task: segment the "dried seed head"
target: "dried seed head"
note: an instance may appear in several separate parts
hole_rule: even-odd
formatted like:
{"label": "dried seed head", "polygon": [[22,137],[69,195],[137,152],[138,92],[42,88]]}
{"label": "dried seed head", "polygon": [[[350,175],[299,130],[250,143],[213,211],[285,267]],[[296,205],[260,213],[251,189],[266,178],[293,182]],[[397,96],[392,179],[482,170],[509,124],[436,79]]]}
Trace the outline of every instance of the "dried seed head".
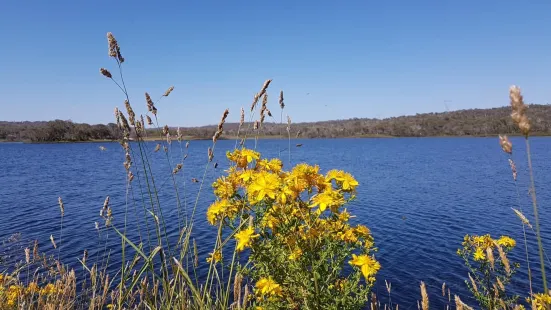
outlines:
{"label": "dried seed head", "polygon": [[512,154],[512,144],[506,135],[499,135],[499,139],[500,145],[504,152],[509,153],[507,154]]}
{"label": "dried seed head", "polygon": [[122,63],[124,62],[124,58],[122,57],[118,43],[111,32],[108,32],[107,34],[109,49],[109,56],[112,57],[116,57],[119,62]]}
{"label": "dried seed head", "polygon": [[500,258],[505,270],[509,275],[511,272],[510,264],[505,252],[504,251],[502,247],[495,241],[494,240],[494,245],[495,245],[498,251]]}
{"label": "dried seed head", "polygon": [[[498,287],[502,290],[500,291],[505,291],[505,287],[501,280],[500,281],[499,277],[496,277],[496,281],[498,285]],[[504,309],[506,309],[505,307]]]}
{"label": "dried seed head", "polygon": [[152,100],[149,94],[146,91],[145,95],[147,107],[149,112],[150,112],[154,115],[158,114],[157,113],[157,109],[156,109]]}
{"label": "dried seed head", "polygon": [[512,208],[512,209],[522,222],[530,228],[532,228],[532,226],[529,221],[524,215],[523,213],[516,209]]}
{"label": "dried seed head", "polygon": [[168,133],[169,135],[169,129],[168,125],[165,125],[162,130],[162,134],[166,136]]}
{"label": "dried seed head", "polygon": [[391,283],[389,282],[385,279],[385,283],[386,289],[389,294],[391,293]]}
{"label": "dried seed head", "polygon": [[95,228],[98,232],[99,230],[99,223],[97,222],[95,222]]}
{"label": "dried seed head", "polygon": [[244,293],[243,298],[243,302],[242,309],[247,309],[248,302],[249,296],[250,294],[248,285],[245,285]]}
{"label": "dried seed head", "polygon": [[153,125],[153,123],[151,117],[148,115],[146,115],[147,124],[149,125]]}
{"label": "dried seed head", "polygon": [[495,266],[495,260],[493,255],[493,251],[491,247],[487,247],[486,249],[486,253],[488,260],[490,264],[491,269],[493,270]]}
{"label": "dried seed head", "polygon": [[187,150],[189,147],[189,143],[190,145],[189,141],[187,141],[185,147]]}
{"label": "dried seed head", "polygon": [[272,80],[270,79],[265,81],[259,93],[255,94],[252,105],[251,106],[251,112],[253,111],[259,99],[263,96]]}
{"label": "dried seed head", "polygon": [[243,276],[239,273],[238,272],[235,276],[234,281],[234,288],[233,286],[234,292],[234,301],[238,301],[237,302],[238,305],[242,303],[240,302],[242,285]]}
{"label": "dried seed head", "polygon": [[56,248],[57,250],[57,246],[54,239],[53,235],[50,235],[50,239],[52,244],[55,250]]}
{"label": "dried seed head", "polygon": [[179,126],[177,129],[177,140],[180,142],[182,142],[183,138],[183,135],[181,130]]}
{"label": "dried seed head", "polygon": [[209,162],[212,161],[212,160],[214,156],[212,148],[209,147],[208,150],[208,154]]}
{"label": "dried seed head", "polygon": [[513,160],[509,158],[508,160],[512,171],[512,175],[514,180],[516,181],[517,177],[517,171],[516,166]]}
{"label": "dried seed head", "polygon": [[420,285],[422,300],[421,304],[423,310],[428,310],[429,308],[429,301],[425,283],[423,282],[422,281]]}
{"label": "dried seed head", "polygon": [[518,86],[512,85],[509,91],[510,103],[512,108],[512,112],[511,116],[513,121],[519,128],[522,133],[527,137],[528,137],[531,128],[529,120],[526,115],[526,111],[527,107],[524,103],[522,93],[521,95],[521,90]]}
{"label": "dried seed head", "polygon": [[281,109],[284,109],[285,106],[284,101],[283,91],[281,89],[279,97],[279,104]]}
{"label": "dried seed head", "polygon": [[244,123],[245,119],[245,111],[243,107],[241,108],[240,121],[240,125],[241,127]]}
{"label": "dried seed head", "polygon": [[86,263],[88,256],[88,252],[85,248],[83,255],[82,263],[85,265],[86,265]]}
{"label": "dried seed head", "polygon": [[29,248],[25,248],[24,250],[25,254],[25,259],[27,264],[30,264],[30,250]]}
{"label": "dried seed head", "polygon": [[103,208],[103,209],[107,209],[109,205],[110,199],[109,195],[108,197],[107,195],[104,201]]}
{"label": "dried seed head", "polygon": [[442,285],[442,296],[445,296],[446,292],[445,288],[446,290],[446,285],[445,281]]}
{"label": "dried seed head", "polygon": [[120,112],[117,106],[114,111],[117,127],[120,129],[122,129],[121,125],[120,116]]}
{"label": "dried seed head", "polygon": [[168,144],[171,145],[172,139],[170,133],[167,133],[166,135],[166,139]]}
{"label": "dried seed head", "polygon": [[478,293],[478,289],[477,285],[475,281],[472,277],[470,273],[468,273],[469,278],[471,282],[472,288],[476,293]]}
{"label": "dried seed head", "polygon": [[128,100],[125,100],[124,104],[125,104],[126,109],[129,116],[129,120],[128,118],[130,124],[134,125],[136,121],[135,116],[135,114]]}
{"label": "dried seed head", "polygon": [[106,69],[104,68],[100,68],[100,73],[104,76],[108,78],[112,78],[112,74]]}
{"label": "dried seed head", "polygon": [[125,137],[126,138],[128,138],[129,137],[130,127],[128,122],[126,118],[123,113],[119,111],[119,117],[121,122],[121,126],[124,131],[127,131],[124,133]]}
{"label": "dried seed head", "polygon": [[266,109],[267,115],[270,117],[272,117],[272,114],[270,110],[268,109]]}
{"label": "dried seed head", "polygon": [[174,86],[170,86],[165,92],[163,95],[165,97],[169,96],[172,91],[174,90]]}
{"label": "dried seed head", "polygon": [[60,208],[61,216],[64,216],[64,204],[61,197],[58,197],[58,203]]}
{"label": "dried seed head", "polygon": [[[130,172],[129,170],[128,175],[128,182],[132,182],[134,178],[134,176],[131,170]],[[109,210],[111,210],[110,208]]]}
{"label": "dried seed head", "polygon": [[260,123],[257,119],[254,123],[253,129],[256,130],[259,128],[260,124]]}
{"label": "dried seed head", "polygon": [[158,152],[160,150],[161,146],[160,144],[157,144],[154,150],[154,152]]}
{"label": "dried seed head", "polygon": [[175,174],[179,172],[183,166],[180,162],[179,164],[177,164],[175,168],[173,170],[173,174]]}
{"label": "dried seed head", "polygon": [[290,131],[291,119],[289,115],[287,115],[287,130],[290,134]]}

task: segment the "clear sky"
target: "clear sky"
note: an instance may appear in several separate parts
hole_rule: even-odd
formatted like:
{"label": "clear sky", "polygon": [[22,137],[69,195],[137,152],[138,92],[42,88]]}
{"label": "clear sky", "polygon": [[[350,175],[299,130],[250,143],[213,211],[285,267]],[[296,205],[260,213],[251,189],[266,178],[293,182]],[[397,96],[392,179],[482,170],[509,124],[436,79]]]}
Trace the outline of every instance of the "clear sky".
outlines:
{"label": "clear sky", "polygon": [[125,58],[124,71],[134,109],[139,113],[145,111],[144,91],[156,97],[171,85],[176,86],[173,94],[158,106],[161,122],[176,126],[192,126],[216,123],[225,108],[230,108],[230,121],[238,120],[240,106],[249,107],[253,95],[268,77],[274,80],[269,90],[271,110],[277,110],[277,95],[282,88],[285,92],[287,111],[295,121],[307,121],[364,117],[384,117],[446,110],[445,102],[451,110],[502,106],[508,104],[508,88],[511,83],[522,87],[527,102],[551,103],[551,0],[512,1],[508,0],[358,1],[292,0],[270,1],[48,1],[4,0],[0,4],[0,120],[38,120],[71,119],[76,122],[105,123],[113,121],[113,107],[123,107],[123,97],[116,87],[98,73],[101,66],[115,71],[114,61],[107,56],[106,32],[111,31],[118,40]]}

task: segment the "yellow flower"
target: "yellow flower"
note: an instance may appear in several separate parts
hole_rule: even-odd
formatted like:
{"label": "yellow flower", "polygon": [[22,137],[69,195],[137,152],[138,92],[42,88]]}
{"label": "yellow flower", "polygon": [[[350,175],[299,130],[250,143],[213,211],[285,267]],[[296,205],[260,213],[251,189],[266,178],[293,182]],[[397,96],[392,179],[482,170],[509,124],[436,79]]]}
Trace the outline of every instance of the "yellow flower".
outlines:
{"label": "yellow flower", "polygon": [[302,251],[299,247],[295,248],[289,256],[290,261],[291,260],[295,260],[301,256],[303,252]]}
{"label": "yellow flower", "polygon": [[328,190],[325,191],[317,194],[312,198],[312,205],[311,203],[310,208],[317,206],[319,206],[319,211],[322,212],[329,206],[333,211],[337,207],[341,206],[344,202],[341,195],[338,191]]}
{"label": "yellow flower", "polygon": [[273,199],[275,199],[276,191],[279,185],[279,179],[276,175],[265,172],[261,172],[253,181],[253,183],[248,186],[247,191],[248,189],[249,200],[252,202],[257,202],[262,200],[266,197]]}
{"label": "yellow flower", "polygon": [[27,288],[27,292],[31,294],[33,294],[39,292],[39,288],[36,282],[32,282],[28,284]]}
{"label": "yellow flower", "polygon": [[528,302],[529,302],[534,305],[537,310],[544,310],[548,309],[549,306],[551,306],[551,294],[538,293],[534,294],[532,298],[527,298]]}
{"label": "yellow flower", "polygon": [[222,258],[222,254],[220,250],[217,250],[213,253],[209,253],[209,257],[205,260],[208,262],[210,262],[214,261],[214,263],[216,263],[220,262]]}
{"label": "yellow flower", "polygon": [[254,173],[255,173],[254,170],[244,170],[239,177],[244,183],[246,183],[253,179]]}
{"label": "yellow flower", "polygon": [[479,247],[480,248],[476,248],[476,250],[473,255],[474,255],[474,260],[478,261],[485,260],[486,258],[483,249]]}
{"label": "yellow flower", "polygon": [[268,295],[275,296],[281,296],[282,294],[282,290],[279,284],[278,284],[270,277],[266,278],[262,278],[257,282],[255,288],[256,286],[257,293],[258,293],[262,296]]}
{"label": "yellow flower", "polygon": [[516,245],[516,241],[513,239],[507,236],[501,236],[497,241],[498,244],[502,246],[509,247],[515,247]]}
{"label": "yellow flower", "polygon": [[362,225],[357,225],[355,229],[357,234],[360,236],[364,237],[368,237],[370,235],[370,231],[366,226]]}
{"label": "yellow flower", "polygon": [[251,227],[249,227],[237,233],[236,232],[235,239],[236,237],[238,243],[237,244],[236,250],[239,252],[245,249],[245,247],[250,247],[253,238],[255,238],[259,236],[258,234],[254,235],[254,229]]}
{"label": "yellow flower", "polygon": [[219,216],[223,213],[225,209],[225,205],[227,202],[227,200],[218,200],[209,206],[209,207],[207,211],[207,219],[211,225],[214,225],[219,218]]}
{"label": "yellow flower", "polygon": [[357,256],[354,254],[352,254],[352,259],[349,263],[349,264],[360,267],[362,273],[366,279],[367,280],[373,277],[378,271],[381,267],[379,262],[377,261],[372,257],[364,254],[364,255]]}
{"label": "yellow flower", "polygon": [[262,169],[276,173],[279,173],[281,170],[283,165],[280,159],[275,158],[270,160],[265,159],[258,161],[257,162],[257,167],[259,167]]}
{"label": "yellow flower", "polygon": [[244,148],[240,150],[237,149],[230,153],[228,150],[227,154],[227,158],[231,161],[235,162],[236,163],[238,167],[243,168],[247,167],[248,163],[252,162],[253,160],[257,160],[260,158],[260,154],[258,152]]}
{"label": "yellow flower", "polygon": [[224,199],[228,199],[232,197],[235,193],[235,186],[226,177],[222,176],[213,183],[212,185],[215,190],[214,189],[214,194],[220,198]]}
{"label": "yellow flower", "polygon": [[349,228],[344,231],[344,232],[339,234],[341,239],[342,240],[346,242],[353,243],[354,243],[359,240],[355,233],[355,230],[351,228]]}
{"label": "yellow flower", "polygon": [[46,295],[55,294],[56,292],[56,286],[51,283],[48,284],[40,290],[40,295]]}
{"label": "yellow flower", "polygon": [[331,180],[335,180],[340,187],[341,187],[343,191],[353,191],[359,184],[352,175],[346,172],[339,170],[330,170],[326,175],[326,180],[331,181]]}
{"label": "yellow flower", "polygon": [[284,186],[281,190],[277,197],[279,202],[282,204],[286,204],[288,200],[289,199],[293,200],[296,199],[295,191],[294,193],[288,186]]}

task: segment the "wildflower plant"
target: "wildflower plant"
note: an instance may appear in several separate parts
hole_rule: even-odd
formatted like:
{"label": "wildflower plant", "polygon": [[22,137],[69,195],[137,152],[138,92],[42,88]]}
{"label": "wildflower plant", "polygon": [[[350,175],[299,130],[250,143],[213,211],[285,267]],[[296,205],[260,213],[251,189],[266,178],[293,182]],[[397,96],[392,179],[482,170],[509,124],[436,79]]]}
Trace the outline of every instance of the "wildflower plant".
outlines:
{"label": "wildflower plant", "polygon": [[[372,236],[369,229],[362,225],[350,225],[351,214],[343,207],[353,199],[358,182],[348,173],[336,170],[321,175],[319,166],[300,164],[285,172],[280,159],[265,159],[256,151],[243,148],[226,153],[232,164],[226,175],[222,176],[213,183],[214,192],[218,199],[207,209],[207,218],[210,223],[235,232],[234,237],[236,244],[235,251],[240,255],[248,254],[247,264],[239,267],[239,272],[254,282],[254,299],[251,303],[264,309],[305,307],[320,309],[338,309],[361,308],[366,302],[381,264],[372,256],[375,250]],[[216,263],[222,259],[218,247],[208,260]],[[348,264],[352,272],[346,273],[344,268]]]}
{"label": "wildflower plant", "polygon": [[516,246],[515,240],[507,236],[502,236],[498,239],[493,239],[489,234],[480,236],[476,235],[466,235],[462,244],[462,248],[457,250],[458,255],[464,259],[465,263],[469,270],[469,281],[465,281],[469,289],[482,308],[486,309],[507,308],[512,308],[518,299],[518,296],[509,296],[506,292],[506,287],[510,282],[512,277],[519,265],[518,263],[511,263],[506,255]]}

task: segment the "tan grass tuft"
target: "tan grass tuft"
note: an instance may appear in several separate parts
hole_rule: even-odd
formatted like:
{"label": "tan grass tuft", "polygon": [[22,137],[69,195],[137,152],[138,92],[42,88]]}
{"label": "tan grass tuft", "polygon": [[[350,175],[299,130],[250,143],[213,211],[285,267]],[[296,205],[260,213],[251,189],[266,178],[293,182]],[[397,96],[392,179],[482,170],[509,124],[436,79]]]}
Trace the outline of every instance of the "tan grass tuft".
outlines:
{"label": "tan grass tuft", "polygon": [[386,289],[389,295],[391,292],[391,283],[389,282],[385,279],[385,283]]}
{"label": "tan grass tuft", "polygon": [[146,91],[145,93],[146,102],[148,110],[148,111],[152,113],[153,115],[157,115],[157,109],[156,109],[152,100],[150,96]]}
{"label": "tan grass tuft", "polygon": [[425,283],[422,280],[420,286],[420,287],[422,299],[421,305],[423,310],[428,310],[429,308],[429,301]]}
{"label": "tan grass tuft", "polygon": [[495,268],[495,261],[492,248],[491,247],[487,247],[486,250],[486,254],[492,270]]}
{"label": "tan grass tuft", "polygon": [[30,250],[29,248],[25,248],[24,250],[25,254],[25,260],[27,264],[30,264]]}
{"label": "tan grass tuft", "polygon": [[514,162],[510,157],[508,160],[511,168],[512,174],[514,181],[516,181],[517,177],[517,171],[516,166]]}
{"label": "tan grass tuft", "polygon": [[209,162],[211,162],[214,156],[212,148],[209,147],[208,150],[208,156]]}
{"label": "tan grass tuft", "polygon": [[454,296],[456,307],[457,310],[473,310],[473,308],[469,306],[462,302],[459,296],[455,295]]}
{"label": "tan grass tuft", "polygon": [[281,109],[283,110],[285,106],[284,99],[283,91],[281,89],[279,97],[279,104]]}
{"label": "tan grass tuft", "polygon": [[241,303],[241,294],[243,277],[241,274],[237,273],[234,278],[234,288],[233,286],[234,294],[234,301],[237,301],[237,305],[240,305]]}
{"label": "tan grass tuft", "polygon": [[120,49],[120,48],[117,41],[111,32],[108,32],[107,35],[108,40],[109,52],[108,53],[110,57],[115,57],[120,63],[124,63],[124,59],[121,54]]}
{"label": "tan grass tuft", "polygon": [[499,255],[502,263],[503,264],[506,271],[509,275],[511,273],[510,264],[508,259],[502,247],[495,241],[494,240],[494,244],[498,250]]}
{"label": "tan grass tuft", "polygon": [[131,124],[134,126],[136,122],[135,115],[135,114],[128,100],[124,100],[126,101],[124,103],[129,117],[128,119],[130,124]]}
{"label": "tan grass tuft", "polygon": [[161,146],[160,144],[157,144],[154,150],[154,152],[158,152],[160,150]]}
{"label": "tan grass tuft", "polygon": [[445,291],[446,287],[446,283],[444,282],[442,285],[442,296],[445,296],[446,294],[446,289]]}
{"label": "tan grass tuft", "polygon": [[86,263],[88,256],[88,252],[85,248],[83,255],[83,257],[82,261],[83,265],[86,265]]}

